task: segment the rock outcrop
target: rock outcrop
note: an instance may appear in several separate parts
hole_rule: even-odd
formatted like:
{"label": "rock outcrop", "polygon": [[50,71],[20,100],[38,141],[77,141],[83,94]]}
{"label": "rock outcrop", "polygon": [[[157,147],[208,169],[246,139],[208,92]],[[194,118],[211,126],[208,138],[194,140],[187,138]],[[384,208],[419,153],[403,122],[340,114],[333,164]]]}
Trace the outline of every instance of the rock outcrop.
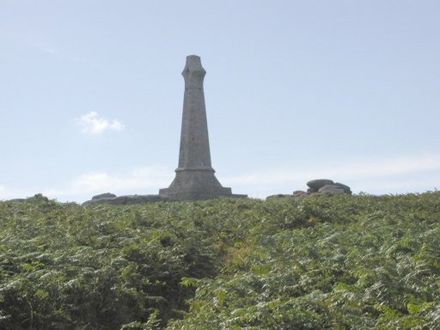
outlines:
{"label": "rock outcrop", "polygon": [[103,193],[92,197],[92,200],[95,201],[109,199],[116,198],[117,196],[117,195],[110,193]]}
{"label": "rock outcrop", "polygon": [[292,195],[286,194],[274,194],[276,195],[271,195],[267,197],[266,196],[266,200],[268,200],[282,198],[292,197]]}
{"label": "rock outcrop", "polygon": [[[100,204],[123,205],[143,204],[157,202],[170,201],[174,200],[164,196],[156,195],[130,195],[118,196],[114,194],[110,193],[104,193],[92,197],[92,199],[87,201],[82,204],[82,206],[87,206]],[[247,195],[232,194],[227,198],[247,198]]]}
{"label": "rock outcrop", "polygon": [[309,186],[308,193],[317,193],[338,194],[352,194],[350,187],[344,184],[336,182],[336,183],[329,179],[317,179],[307,182],[307,184],[308,188]]}
{"label": "rock outcrop", "polygon": [[326,185],[330,185],[335,183],[331,180],[327,179],[316,179],[307,182],[307,185],[309,188],[307,192],[310,193],[318,192],[319,190],[320,189]]}
{"label": "rock outcrop", "polygon": [[337,183],[333,184],[344,189],[345,193],[350,194],[352,194],[351,188],[348,186],[344,184],[336,182]]}
{"label": "rock outcrop", "polygon": [[334,184],[327,184],[319,189],[318,192],[318,193],[327,194],[342,194],[346,193],[344,189],[344,188]]}
{"label": "rock outcrop", "polygon": [[135,195],[117,196],[111,193],[105,193],[98,195],[94,196],[91,200],[87,201],[82,204],[84,206],[99,204],[124,205],[142,204],[167,200],[157,195]]}
{"label": "rock outcrop", "polygon": [[347,194],[351,195],[352,193],[350,187],[344,184],[328,179],[315,179],[307,182],[308,187],[307,191],[298,190],[294,191],[291,195],[282,194],[272,195],[267,197],[266,200],[277,198],[289,198],[287,197],[296,198],[300,198],[316,194],[326,194],[330,195],[341,194]]}
{"label": "rock outcrop", "polygon": [[292,195],[294,196],[292,197],[299,197],[307,195],[308,193],[304,191],[299,190],[295,190],[297,191],[294,191]]}

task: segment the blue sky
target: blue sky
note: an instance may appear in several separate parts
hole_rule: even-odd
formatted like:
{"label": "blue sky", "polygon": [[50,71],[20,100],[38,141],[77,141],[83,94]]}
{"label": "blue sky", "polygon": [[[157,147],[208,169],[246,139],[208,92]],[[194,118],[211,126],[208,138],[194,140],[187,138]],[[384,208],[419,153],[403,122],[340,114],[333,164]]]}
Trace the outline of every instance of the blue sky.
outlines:
{"label": "blue sky", "polygon": [[0,199],[30,196],[39,192],[62,201],[83,201],[95,194],[108,191],[120,194],[152,194],[170,184],[177,166],[183,91],[182,69],[187,55],[198,54],[206,70],[205,92],[213,165],[222,184],[233,188],[233,192],[258,197],[304,189],[307,180],[324,177],[347,183],[355,193],[362,191],[374,194],[420,192],[440,188],[440,2],[419,0],[339,1],[264,1],[254,0],[196,1],[24,0],[0,0]]}

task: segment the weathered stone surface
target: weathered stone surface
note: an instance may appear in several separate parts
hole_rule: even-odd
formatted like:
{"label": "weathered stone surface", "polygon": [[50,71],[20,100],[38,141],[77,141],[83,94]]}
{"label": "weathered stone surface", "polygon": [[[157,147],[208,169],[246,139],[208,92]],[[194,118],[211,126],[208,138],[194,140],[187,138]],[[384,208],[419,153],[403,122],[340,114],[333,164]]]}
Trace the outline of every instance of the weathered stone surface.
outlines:
{"label": "weathered stone surface", "polygon": [[101,194],[101,195],[94,196],[99,198],[92,198],[92,200],[87,201],[83,203],[83,206],[98,204],[125,205],[140,204],[150,203],[153,202],[157,202],[165,200],[158,195],[137,195],[117,196],[113,194]]}
{"label": "weathered stone surface", "polygon": [[309,186],[308,192],[312,193],[314,192],[318,192],[319,189],[326,185],[330,184],[334,184],[335,183],[331,180],[327,179],[316,179],[308,182],[307,183],[308,188]]}
{"label": "weathered stone surface", "polygon": [[352,194],[351,188],[348,186],[344,184],[336,182],[334,185],[338,186],[344,189],[345,193],[350,194]]}
{"label": "weathered stone surface", "polygon": [[345,194],[346,192],[344,188],[338,185],[332,184],[329,184],[325,185],[318,190],[319,193],[336,194]]}
{"label": "weathered stone surface", "polygon": [[[206,111],[204,95],[203,83],[206,72],[202,66],[200,57],[194,55],[186,57],[186,64],[182,73],[185,83],[184,102],[183,109],[181,133],[179,162],[175,178],[169,187],[159,190],[159,195],[163,198],[170,200],[188,200],[209,199],[224,196],[234,197],[230,188],[223,187],[214,175],[215,171],[212,167],[211,162]],[[241,195],[239,197],[245,197]]]}
{"label": "weathered stone surface", "polygon": [[299,190],[294,191],[291,195],[285,195],[281,194],[268,196],[266,199],[278,198],[287,197],[292,197],[295,199],[299,199],[316,194],[321,194],[319,193],[326,194],[352,194],[350,187],[346,185],[341,183],[335,182],[329,179],[318,179],[307,182],[308,188],[307,192]]}
{"label": "weathered stone surface", "polygon": [[110,193],[104,193],[102,194],[96,195],[92,197],[92,200],[96,200],[107,199],[118,197],[114,194]]}

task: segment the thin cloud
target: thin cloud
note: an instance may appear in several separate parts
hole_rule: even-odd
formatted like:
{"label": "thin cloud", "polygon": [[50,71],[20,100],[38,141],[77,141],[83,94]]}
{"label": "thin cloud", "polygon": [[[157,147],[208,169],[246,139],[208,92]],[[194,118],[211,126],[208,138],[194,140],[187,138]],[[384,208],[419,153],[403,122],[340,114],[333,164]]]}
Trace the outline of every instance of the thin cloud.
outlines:
{"label": "thin cloud", "polygon": [[107,131],[121,131],[126,128],[120,121],[115,119],[109,120],[99,116],[97,112],[90,112],[83,115],[77,119],[77,122],[81,128],[82,132],[86,134],[95,135],[99,135]]}
{"label": "thin cloud", "polygon": [[27,45],[33,48],[34,48],[48,56],[72,62],[84,62],[83,58],[79,57],[80,56],[70,54],[69,52],[63,51],[61,49],[42,43],[28,42]]}
{"label": "thin cloud", "polygon": [[[440,176],[440,155],[425,154],[389,159],[382,159],[366,161],[346,161],[342,163],[321,164],[312,168],[290,167],[292,168],[270,168],[235,176],[225,177],[218,175],[220,182],[225,186],[232,187],[234,193],[244,193],[252,197],[263,198],[272,194],[284,193],[288,194],[295,190],[305,190],[307,180],[319,178],[328,178],[348,184],[356,194],[361,191],[375,194],[420,192],[438,189],[440,185],[438,181],[432,179]],[[5,198],[29,195],[31,191],[41,192],[52,199],[82,201],[100,193],[109,192],[119,195],[128,194],[156,194],[160,188],[167,187],[175,175],[173,169],[165,166],[148,166],[138,168],[122,173],[115,173],[104,171],[99,171],[83,173],[71,179],[66,185],[44,189],[19,190],[29,194],[22,194],[14,193],[0,184],[0,198]]]}
{"label": "thin cloud", "polygon": [[249,184],[256,183],[263,184],[293,182],[300,180],[309,180],[314,178],[323,177],[346,179],[355,179],[377,177],[384,177],[440,170],[440,156],[425,155],[423,156],[406,157],[372,161],[335,163],[325,164],[306,169],[296,168],[284,169],[286,168],[273,168],[254,172],[242,175],[230,177],[224,179],[230,184]]}
{"label": "thin cloud", "polygon": [[45,189],[43,194],[53,198],[73,198],[74,200],[91,198],[95,194],[107,192],[118,194],[147,194],[152,191],[157,192],[159,188],[168,186],[173,176],[173,171],[169,168],[158,166],[145,167],[137,168],[125,174],[120,174],[110,173],[103,171],[99,171],[82,174],[74,178],[64,187],[52,189]]}
{"label": "thin cloud", "polygon": [[4,198],[4,197],[6,194],[6,187],[4,185],[0,185],[0,198]]}
{"label": "thin cloud", "polygon": [[266,169],[231,177],[226,177],[220,180],[227,186],[237,187],[242,191],[253,192],[253,196],[260,197],[278,193],[291,193],[292,190],[305,189],[307,181],[318,178],[327,178],[349,184],[356,191],[365,191],[375,193],[386,193],[407,192],[434,189],[439,185],[431,179],[421,178],[417,180],[417,177],[431,173],[440,171],[440,155],[414,155],[412,156],[377,160],[322,164],[308,168],[276,168]]}
{"label": "thin cloud", "polygon": [[140,190],[152,188],[158,188],[162,185],[168,183],[171,171],[158,167],[146,167],[142,168],[136,169],[125,175],[114,175],[104,172],[99,172],[84,174],[74,179],[71,184],[74,191],[89,192],[115,191],[115,192],[135,190]]}
{"label": "thin cloud", "polygon": [[0,200],[7,200],[11,199],[28,197],[36,194],[37,193],[32,193],[33,189],[29,189],[26,193],[26,191],[19,190],[9,186],[4,185],[0,185]]}
{"label": "thin cloud", "polygon": [[38,47],[42,52],[50,55],[56,55],[60,52],[57,49],[49,47]]}
{"label": "thin cloud", "polygon": [[430,177],[426,178],[421,177],[412,178],[392,177],[383,180],[379,180],[359,181],[360,182],[353,181],[353,185],[362,188],[360,190],[365,192],[377,194],[404,193],[411,193],[429,191],[436,191],[440,188],[440,184],[434,180]]}

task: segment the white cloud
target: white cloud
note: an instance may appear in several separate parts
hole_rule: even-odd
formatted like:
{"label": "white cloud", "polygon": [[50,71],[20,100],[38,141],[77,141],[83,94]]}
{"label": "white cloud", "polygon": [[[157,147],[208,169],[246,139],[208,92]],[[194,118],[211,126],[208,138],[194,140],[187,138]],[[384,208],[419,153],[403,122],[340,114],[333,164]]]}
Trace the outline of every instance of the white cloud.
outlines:
{"label": "white cloud", "polygon": [[121,122],[115,119],[111,120],[108,120],[104,118],[99,116],[97,112],[90,112],[83,115],[77,119],[77,123],[81,126],[83,133],[94,135],[98,135],[103,133],[108,130],[120,131],[124,129],[125,127]]}
{"label": "white cloud", "polygon": [[135,169],[125,174],[118,174],[101,171],[86,173],[80,175],[74,178],[64,187],[52,189],[44,189],[43,194],[53,198],[59,198],[63,200],[68,199],[75,200],[91,198],[95,194],[107,192],[118,194],[142,194],[157,193],[159,188],[167,187],[170,183],[174,175],[171,169],[159,166],[149,166]]}

